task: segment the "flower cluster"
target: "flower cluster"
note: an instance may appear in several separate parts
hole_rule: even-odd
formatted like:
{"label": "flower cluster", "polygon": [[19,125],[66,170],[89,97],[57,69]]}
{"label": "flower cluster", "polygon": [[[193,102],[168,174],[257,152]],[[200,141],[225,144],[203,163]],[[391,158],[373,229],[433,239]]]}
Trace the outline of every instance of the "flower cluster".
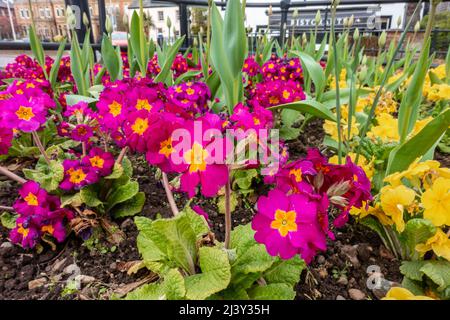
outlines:
{"label": "flower cluster", "polygon": [[425,242],[416,246],[416,251],[423,255],[429,251],[433,251],[436,255],[444,258],[450,261],[450,241],[449,237],[442,229],[450,225],[450,169],[441,167],[438,161],[430,160],[422,162],[416,161],[411,164],[407,170],[395,173],[385,178],[385,180],[388,184],[381,189],[380,196],[380,201],[368,207],[363,207],[359,209],[355,208],[351,210],[351,214],[356,216],[361,219],[369,215],[376,217],[381,224],[394,227],[400,233],[404,232],[407,221],[413,218],[423,218],[430,221],[437,229],[436,233]]}
{"label": "flower cluster", "polygon": [[343,226],[348,219],[349,211],[353,208],[362,208],[371,197],[370,190],[370,183],[363,169],[353,163],[349,156],[346,160],[346,164],[342,165],[331,164],[317,149],[310,149],[306,158],[297,160],[286,164],[276,173],[265,178],[265,183],[272,183],[276,184],[276,189],[270,191],[267,197],[261,197],[257,203],[258,212],[252,223],[252,227],[256,232],[255,237],[256,241],[265,244],[270,255],[279,255],[284,259],[288,259],[299,253],[305,261],[310,262],[318,250],[326,250],[326,237],[335,238],[329,227],[329,210],[331,205],[337,213],[332,223],[337,227]]}
{"label": "flower cluster", "polygon": [[291,80],[300,81],[302,77],[302,70],[300,60],[299,58],[280,58],[276,56],[272,56],[270,60],[263,64],[261,71],[264,79],[279,80]]}
{"label": "flower cluster", "polygon": [[77,190],[86,185],[89,185],[97,182],[100,178],[111,174],[114,163],[114,158],[112,154],[99,148],[92,148],[87,155],[81,158],[81,160],[75,160],[67,159],[63,161],[64,173],[64,177],[59,186],[62,190]]}
{"label": "flower cluster", "polygon": [[192,118],[193,115],[205,112],[208,108],[207,102],[210,100],[211,96],[209,88],[204,82],[190,82],[192,81],[173,86],[168,89],[168,93],[169,103],[166,109],[168,111]]}
{"label": "flower cluster", "polygon": [[248,103],[251,105],[258,105],[266,108],[277,105],[282,104],[288,103],[305,99],[305,95],[303,91],[302,87],[300,83],[292,80],[269,80],[256,84],[256,88],[254,88],[250,93],[250,98]]}
{"label": "flower cluster", "polygon": [[49,194],[46,190],[42,189],[38,183],[33,181],[27,181],[19,191],[20,197],[15,203],[13,207],[19,215],[16,221],[16,227],[10,233],[11,240],[15,243],[19,243],[25,248],[33,248],[43,236],[48,235],[52,236],[59,242],[63,242],[67,236],[66,225],[75,215],[69,209],[61,208],[61,204],[59,197]]}
{"label": "flower cluster", "polygon": [[172,65],[171,68],[171,69],[174,73],[174,77],[177,78],[184,73],[188,71],[188,65],[187,61],[182,54],[181,55],[180,53],[176,55]]}

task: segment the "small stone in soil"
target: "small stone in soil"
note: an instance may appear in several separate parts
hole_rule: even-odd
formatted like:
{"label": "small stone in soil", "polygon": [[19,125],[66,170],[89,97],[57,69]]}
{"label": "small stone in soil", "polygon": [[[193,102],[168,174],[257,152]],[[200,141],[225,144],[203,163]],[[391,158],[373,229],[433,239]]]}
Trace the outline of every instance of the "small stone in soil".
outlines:
{"label": "small stone in soil", "polygon": [[341,295],[337,295],[336,298],[336,300],[346,300],[345,297],[344,297]]}
{"label": "small stone in soil", "polygon": [[47,283],[47,279],[45,278],[40,278],[38,279],[33,280],[29,282],[28,283],[28,289],[31,290],[42,287],[44,285]]}
{"label": "small stone in soil", "polygon": [[357,256],[357,250],[356,246],[347,245],[343,245],[345,246],[342,246],[341,251],[350,261],[353,266],[353,267],[358,268],[360,265],[360,263]]}
{"label": "small stone in soil", "polygon": [[328,277],[328,273],[326,269],[324,268],[319,269],[318,271],[320,278],[324,279]]}
{"label": "small stone in soil", "polygon": [[52,267],[51,271],[54,273],[60,272],[60,271],[63,267],[67,260],[67,258],[64,258],[60,260],[56,260]]}
{"label": "small stone in soil", "polygon": [[348,280],[347,277],[343,276],[340,276],[338,280],[337,281],[338,284],[344,286],[346,286],[348,284]]}
{"label": "small stone in soil", "polygon": [[4,286],[6,290],[13,290],[11,289],[15,288],[16,284],[17,284],[17,280],[15,279],[10,279],[6,281],[5,282]]}
{"label": "small stone in soil", "polygon": [[366,297],[365,293],[358,289],[355,289],[353,288],[348,290],[349,295],[352,300],[362,300],[366,298]]}
{"label": "small stone in soil", "polygon": [[325,262],[326,261],[324,256],[323,255],[319,255],[317,258],[317,262],[320,264],[324,264]]}

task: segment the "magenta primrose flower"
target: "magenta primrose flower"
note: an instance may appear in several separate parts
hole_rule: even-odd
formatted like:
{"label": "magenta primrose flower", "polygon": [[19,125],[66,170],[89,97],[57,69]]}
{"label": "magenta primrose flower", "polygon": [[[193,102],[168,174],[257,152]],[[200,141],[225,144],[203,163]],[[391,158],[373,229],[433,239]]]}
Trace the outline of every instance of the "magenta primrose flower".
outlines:
{"label": "magenta primrose flower", "polygon": [[[4,127],[0,127],[0,155],[7,154],[12,144],[13,134],[13,130],[10,128]],[[4,121],[1,119],[0,117],[0,121]]]}
{"label": "magenta primrose flower", "polygon": [[98,181],[99,178],[96,172],[96,169],[89,165],[83,165],[77,160],[71,160],[67,159],[63,161],[64,173],[64,179],[60,184],[60,188],[64,190],[71,190],[75,189],[77,190],[86,185],[92,184]]}
{"label": "magenta primrose flower", "polygon": [[256,231],[255,236],[256,241],[265,245],[269,254],[273,256],[279,256],[283,259],[289,259],[300,253],[307,263],[317,250],[326,250],[326,237],[321,230],[318,218],[318,214],[317,203],[305,195],[297,194],[287,195],[281,191],[276,189],[270,191],[267,197],[263,196],[259,198],[257,205],[257,213],[252,222],[252,228]]}
{"label": "magenta primrose flower", "polygon": [[79,124],[75,126],[75,127],[71,132],[71,138],[76,141],[85,142],[87,142],[93,135],[93,131],[91,127],[89,125],[85,124]]}
{"label": "magenta primrose flower", "polygon": [[93,147],[86,156],[82,158],[81,162],[83,166],[87,167],[91,166],[100,176],[107,176],[111,174],[115,162],[114,157],[110,152],[105,151],[97,147]]}

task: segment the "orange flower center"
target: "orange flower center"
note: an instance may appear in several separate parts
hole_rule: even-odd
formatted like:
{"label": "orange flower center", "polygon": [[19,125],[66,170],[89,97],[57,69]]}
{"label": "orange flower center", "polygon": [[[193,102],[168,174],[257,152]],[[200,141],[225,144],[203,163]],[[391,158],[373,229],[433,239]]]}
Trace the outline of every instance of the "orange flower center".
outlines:
{"label": "orange flower center", "polygon": [[133,132],[137,134],[142,136],[148,128],[148,119],[137,118],[132,126],[132,128]]}
{"label": "orange flower center", "polygon": [[301,182],[302,180],[302,172],[301,168],[297,168],[299,169],[291,169],[289,173],[289,174],[294,176],[295,177],[295,181],[297,182]]}
{"label": "orange flower center", "polygon": [[28,205],[33,206],[37,206],[38,204],[38,200],[35,194],[34,194],[30,192],[29,192],[27,196],[23,199],[27,202]]}
{"label": "orange flower center", "polygon": [[136,103],[136,109],[139,110],[146,109],[144,110],[151,111],[152,107],[149,103],[147,99],[138,99]]}
{"label": "orange flower center", "polygon": [[18,110],[16,112],[17,117],[22,120],[28,121],[35,116],[33,112],[31,107],[20,106]]}
{"label": "orange flower center", "polygon": [[206,159],[208,155],[208,153],[199,143],[195,142],[193,143],[192,149],[188,150],[184,155],[184,158],[186,162],[190,165],[189,168],[189,172],[191,173],[199,171],[203,171],[206,170]]}
{"label": "orange flower center", "polygon": [[73,170],[73,169],[69,172],[70,178],[69,176],[69,181],[72,183],[77,184],[81,183],[86,178],[87,174],[80,168],[76,170]]}
{"label": "orange flower center", "polygon": [[53,226],[51,225],[46,225],[42,227],[41,230],[43,232],[48,232],[49,234],[53,234],[54,230]]}
{"label": "orange flower center", "polygon": [[160,143],[160,147],[159,154],[163,154],[167,159],[173,151],[171,138],[169,137],[168,139],[163,141]]}
{"label": "orange flower center", "polygon": [[271,228],[276,229],[277,229],[282,237],[283,237],[287,236],[289,232],[293,231],[297,231],[297,225],[295,221],[296,219],[296,212],[292,210],[286,212],[286,211],[278,209],[275,213],[275,218],[271,223]]}
{"label": "orange flower center", "polygon": [[117,116],[121,113],[122,107],[123,106],[119,103],[115,101],[113,101],[109,106],[109,112],[115,117]]}
{"label": "orange flower center", "polygon": [[97,155],[89,159],[90,162],[93,167],[102,168],[103,168],[104,164],[104,159]]}

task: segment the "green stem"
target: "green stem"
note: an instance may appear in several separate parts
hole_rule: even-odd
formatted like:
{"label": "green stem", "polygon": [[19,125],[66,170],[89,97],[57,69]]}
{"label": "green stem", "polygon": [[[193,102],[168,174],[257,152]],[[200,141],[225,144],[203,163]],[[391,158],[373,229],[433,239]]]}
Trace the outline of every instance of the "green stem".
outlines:
{"label": "green stem", "polygon": [[229,249],[230,244],[231,230],[231,209],[230,205],[231,199],[231,184],[229,179],[225,187],[225,242],[224,244],[226,249]]}
{"label": "green stem", "polygon": [[43,156],[47,164],[50,165],[50,159],[44,148],[40,139],[39,136],[36,131],[32,131],[31,134],[32,132],[33,139],[40,152]]}
{"label": "green stem", "polygon": [[168,180],[167,174],[163,172],[162,175],[162,181],[166,194],[171,210],[174,216],[178,215],[179,213],[176,203],[174,199],[172,191],[170,187],[170,184]]}
{"label": "green stem", "polygon": [[434,22],[438,1],[434,0],[430,0],[431,8],[430,15],[429,13],[429,18],[427,23],[426,30],[424,35],[424,39],[426,40],[430,37]]}
{"label": "green stem", "polygon": [[17,175],[6,168],[2,166],[0,166],[0,174],[1,174],[12,180],[17,182],[21,184],[23,184],[27,182],[27,180]]}

